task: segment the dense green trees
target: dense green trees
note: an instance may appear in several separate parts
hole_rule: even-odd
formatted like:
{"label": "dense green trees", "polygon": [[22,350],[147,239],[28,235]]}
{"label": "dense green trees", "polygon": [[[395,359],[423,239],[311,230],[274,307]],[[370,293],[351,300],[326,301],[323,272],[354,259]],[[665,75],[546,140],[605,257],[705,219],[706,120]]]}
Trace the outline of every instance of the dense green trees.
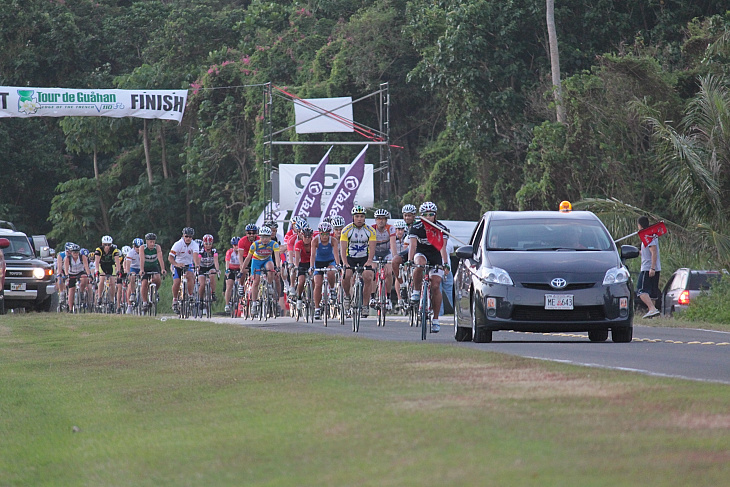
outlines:
{"label": "dense green trees", "polygon": [[[0,124],[1,169],[0,214],[32,232],[49,232],[59,240],[95,241],[107,231],[123,242],[152,229],[167,243],[188,223],[226,239],[260,211],[265,173],[262,141],[263,83],[271,82],[303,97],[362,95],[389,81],[391,102],[392,170],[389,209],[426,198],[436,200],[446,218],[474,218],[487,209],[553,209],[560,199],[584,200],[604,212],[620,203],[628,215],[645,210],[692,233],[692,223],[701,223],[716,243],[727,230],[727,124],[730,18],[725,1],[637,0],[562,0],[555,3],[555,21],[559,40],[565,125],[555,123],[545,2],[541,0],[314,0],[302,1],[144,0],[13,1],[0,14],[0,83],[4,85],[190,89],[184,123],[135,120],[3,120]],[[275,162],[317,162],[322,149],[303,146],[276,149]],[[377,126],[375,103],[365,104],[354,113],[368,125]],[[292,112],[281,103],[272,116],[283,127],[292,121]],[[336,157],[348,161],[358,150],[339,147]]]}

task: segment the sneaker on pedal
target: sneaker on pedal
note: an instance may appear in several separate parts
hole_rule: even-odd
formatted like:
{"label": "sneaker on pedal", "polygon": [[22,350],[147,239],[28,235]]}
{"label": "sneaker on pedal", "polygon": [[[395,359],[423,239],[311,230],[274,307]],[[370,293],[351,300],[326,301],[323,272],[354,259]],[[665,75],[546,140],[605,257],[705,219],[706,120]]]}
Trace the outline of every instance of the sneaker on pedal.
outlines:
{"label": "sneaker on pedal", "polygon": [[368,318],[369,314],[369,307],[363,307],[361,311],[361,317],[364,318]]}
{"label": "sneaker on pedal", "polygon": [[149,303],[147,302],[143,302],[141,308],[142,312],[146,312],[149,308]]}
{"label": "sneaker on pedal", "polygon": [[351,301],[350,297],[346,296],[345,296],[343,300],[343,302],[345,309],[349,310],[351,306]]}
{"label": "sneaker on pedal", "polygon": [[405,300],[404,301],[408,299],[407,289],[407,285],[403,284],[405,285],[401,285],[400,289],[400,293],[401,299]]}
{"label": "sneaker on pedal", "polygon": [[301,299],[297,299],[297,301],[296,305],[298,310],[301,311],[304,309],[303,301]]}
{"label": "sneaker on pedal", "polygon": [[173,301],[172,306],[173,311],[174,313],[178,313],[180,312],[179,303],[178,301]]}
{"label": "sneaker on pedal", "polygon": [[230,305],[226,304],[224,309],[225,313],[229,313],[231,310],[231,309]]}
{"label": "sneaker on pedal", "polygon": [[320,320],[321,318],[321,312],[320,308],[316,308],[314,312],[314,319],[316,320]]}
{"label": "sneaker on pedal", "polygon": [[377,308],[379,304],[377,300],[375,298],[371,298],[369,303],[369,307],[376,308]]}
{"label": "sneaker on pedal", "polygon": [[253,302],[251,305],[251,314],[254,316],[258,314],[258,302]]}
{"label": "sneaker on pedal", "polygon": [[216,293],[212,293],[211,299],[212,297],[212,302],[216,302],[217,300]]}
{"label": "sneaker on pedal", "polygon": [[440,330],[440,325],[438,321],[434,320],[431,325],[431,333],[438,333]]}
{"label": "sneaker on pedal", "polygon": [[129,298],[129,302],[132,303],[134,303],[136,299],[135,293],[131,293]]}
{"label": "sneaker on pedal", "polygon": [[390,299],[387,299],[386,302],[386,310],[388,311],[392,311],[393,308],[392,303]]}
{"label": "sneaker on pedal", "polygon": [[413,291],[413,292],[410,297],[410,301],[416,303],[420,301],[420,298],[421,296],[419,291]]}

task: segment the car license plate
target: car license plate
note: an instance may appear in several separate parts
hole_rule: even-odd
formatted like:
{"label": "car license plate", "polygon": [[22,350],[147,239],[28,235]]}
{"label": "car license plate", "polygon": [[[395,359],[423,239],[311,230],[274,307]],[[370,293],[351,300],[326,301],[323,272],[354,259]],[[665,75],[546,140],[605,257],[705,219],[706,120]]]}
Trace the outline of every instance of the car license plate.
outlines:
{"label": "car license plate", "polygon": [[545,294],[545,310],[573,310],[573,295],[567,295]]}
{"label": "car license plate", "polygon": [[26,283],[11,283],[10,288],[11,291],[26,291]]}

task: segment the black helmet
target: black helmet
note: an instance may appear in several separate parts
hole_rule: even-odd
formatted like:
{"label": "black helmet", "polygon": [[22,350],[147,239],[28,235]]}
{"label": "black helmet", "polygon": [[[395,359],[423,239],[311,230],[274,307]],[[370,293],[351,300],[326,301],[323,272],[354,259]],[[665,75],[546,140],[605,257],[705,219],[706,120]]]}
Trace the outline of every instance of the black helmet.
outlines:
{"label": "black helmet", "polygon": [[157,237],[155,233],[148,233],[145,235],[145,239],[148,240],[153,240],[153,241],[157,239]]}
{"label": "black helmet", "polygon": [[184,227],[182,233],[184,235],[188,235],[192,237],[194,237],[195,233],[194,229],[191,227]]}

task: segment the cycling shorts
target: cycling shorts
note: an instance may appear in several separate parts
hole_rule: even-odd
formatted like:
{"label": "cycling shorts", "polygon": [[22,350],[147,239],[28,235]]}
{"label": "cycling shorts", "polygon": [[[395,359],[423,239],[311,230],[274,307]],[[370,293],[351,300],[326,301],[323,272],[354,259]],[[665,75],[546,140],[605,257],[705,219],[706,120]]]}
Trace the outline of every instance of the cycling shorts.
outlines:
{"label": "cycling shorts", "polygon": [[173,266],[173,279],[181,279],[182,275],[182,273],[187,272],[193,272],[193,266],[191,265],[187,265],[183,267],[181,267]]}
{"label": "cycling shorts", "polygon": [[272,262],[274,261],[270,258],[262,260],[254,259],[251,260],[251,269],[252,275],[257,275],[261,274],[264,275],[264,271],[268,262]]}

